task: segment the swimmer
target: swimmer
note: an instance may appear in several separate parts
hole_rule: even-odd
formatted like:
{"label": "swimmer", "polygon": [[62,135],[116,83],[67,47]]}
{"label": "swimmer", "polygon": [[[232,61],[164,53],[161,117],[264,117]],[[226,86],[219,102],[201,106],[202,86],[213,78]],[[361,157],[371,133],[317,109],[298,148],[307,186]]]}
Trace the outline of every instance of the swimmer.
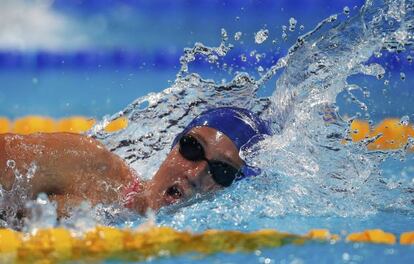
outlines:
{"label": "swimmer", "polygon": [[67,216],[71,208],[87,200],[93,205],[101,203],[106,204],[119,203],[141,214],[145,214],[148,210],[158,211],[161,207],[187,200],[197,194],[212,192],[231,185],[234,181],[260,174],[260,169],[248,166],[240,157],[239,152],[242,146],[253,144],[270,132],[265,122],[248,110],[231,107],[223,107],[209,110],[196,117],[173,141],[171,150],[152,179],[147,181],[140,180],[137,174],[118,156],[108,150],[98,141],[84,135],[68,133],[40,133],[28,135],[4,134],[0,135],[0,183],[4,189],[10,190],[15,180],[16,171],[25,176],[31,171],[35,172],[29,180],[28,195],[33,199],[40,193],[46,193],[50,199],[57,203],[59,217]]}

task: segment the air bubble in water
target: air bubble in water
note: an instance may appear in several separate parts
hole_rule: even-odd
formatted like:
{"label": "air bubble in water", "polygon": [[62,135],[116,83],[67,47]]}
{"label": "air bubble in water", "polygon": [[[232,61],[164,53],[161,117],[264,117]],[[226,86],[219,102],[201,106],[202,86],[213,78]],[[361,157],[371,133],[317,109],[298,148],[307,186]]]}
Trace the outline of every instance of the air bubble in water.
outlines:
{"label": "air bubble in water", "polygon": [[406,77],[405,73],[401,72],[400,74],[400,78],[403,82],[406,78]]}
{"label": "air bubble in water", "polygon": [[304,25],[300,25],[300,30],[304,30],[305,28],[305,26]]}
{"label": "air bubble in water", "polygon": [[242,32],[236,32],[234,36],[234,40],[239,41],[242,35]]}
{"label": "air bubble in water", "polygon": [[350,8],[347,6],[346,5],[343,9],[343,13],[346,15],[349,15],[350,13]]}
{"label": "air bubble in water", "polygon": [[408,55],[407,57],[407,61],[410,63],[412,63],[413,59],[411,55]]}
{"label": "air bubble in water", "polygon": [[269,30],[265,29],[261,29],[263,30],[259,30],[255,35],[255,41],[257,44],[261,44],[268,38],[269,34]]}
{"label": "air bubble in water", "polygon": [[389,80],[385,80],[384,83],[384,85],[388,86],[389,84]]}
{"label": "air bubble in water", "polygon": [[291,17],[289,20],[289,31],[294,31],[296,27],[297,22],[298,21],[294,19],[296,18]]}
{"label": "air bubble in water", "polygon": [[257,69],[258,72],[260,73],[264,72],[264,68],[261,66],[260,65]]}

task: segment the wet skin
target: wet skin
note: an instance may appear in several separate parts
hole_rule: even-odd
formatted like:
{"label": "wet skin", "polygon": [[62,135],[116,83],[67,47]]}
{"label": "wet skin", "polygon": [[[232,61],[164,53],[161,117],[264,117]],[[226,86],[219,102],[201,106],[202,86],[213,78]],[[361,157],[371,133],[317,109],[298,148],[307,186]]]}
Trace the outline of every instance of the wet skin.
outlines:
{"label": "wet skin", "polygon": [[[8,160],[14,160],[16,164],[15,169],[25,176],[31,168],[36,168],[33,177],[29,180],[28,194],[32,199],[42,192],[48,194],[49,198],[57,202],[59,216],[66,216],[70,208],[77,205],[81,202],[87,200],[94,204],[124,203],[126,194],[129,198],[127,206],[141,214],[145,214],[148,209],[158,211],[161,207],[189,199],[198,193],[212,192],[223,187],[214,182],[208,170],[208,165],[206,161],[188,161],[179,152],[179,145],[174,146],[154,176],[150,181],[141,181],[136,174],[121,158],[107,150],[102,144],[95,140],[82,135],[67,133],[43,133],[23,136],[12,134],[0,134],[0,183],[4,189],[10,190],[15,180],[15,175],[12,168],[6,164]],[[203,147],[207,160],[223,161],[237,168],[241,167],[243,163],[234,144],[228,137],[214,129],[206,127],[194,127],[189,133],[199,140]]]}

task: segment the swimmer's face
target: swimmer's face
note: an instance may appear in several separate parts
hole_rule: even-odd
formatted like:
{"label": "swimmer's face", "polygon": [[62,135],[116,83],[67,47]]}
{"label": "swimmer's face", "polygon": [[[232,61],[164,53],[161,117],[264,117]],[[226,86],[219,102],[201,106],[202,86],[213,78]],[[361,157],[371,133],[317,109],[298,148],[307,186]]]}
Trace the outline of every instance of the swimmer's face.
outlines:
{"label": "swimmer's face", "polygon": [[[148,184],[148,207],[156,211],[163,206],[172,204],[189,199],[198,193],[201,194],[214,191],[223,187],[215,182],[209,170],[209,166],[207,160],[202,160],[192,161],[184,157],[180,151],[180,144],[176,144],[167,157],[153,178]],[[205,158],[210,161],[216,161],[223,162],[239,170],[244,163],[239,156],[239,152],[236,146],[227,136],[213,128],[205,127],[195,127],[187,133],[196,139],[201,145],[204,150]]]}

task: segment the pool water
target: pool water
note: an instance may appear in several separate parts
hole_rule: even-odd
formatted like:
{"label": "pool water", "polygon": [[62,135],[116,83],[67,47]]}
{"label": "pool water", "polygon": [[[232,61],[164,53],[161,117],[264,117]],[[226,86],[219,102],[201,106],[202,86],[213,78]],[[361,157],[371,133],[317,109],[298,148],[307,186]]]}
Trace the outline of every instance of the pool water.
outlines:
{"label": "pool water", "polygon": [[[414,11],[412,1],[367,1],[363,7],[318,20],[319,25],[302,31],[281,29],[290,35],[291,47],[277,51],[278,44],[264,46],[257,40],[253,49],[244,47],[241,42],[228,37],[230,31],[221,31],[221,44],[214,46],[196,46],[186,50],[175,69],[157,72],[151,67],[139,73],[127,68],[115,71],[104,69],[86,69],[83,76],[74,70],[52,71],[1,73],[0,79],[15,86],[10,90],[1,92],[2,112],[13,118],[26,113],[38,113],[58,117],[68,112],[99,117],[109,115],[104,122],[122,116],[129,119],[128,129],[109,134],[103,131],[98,124],[89,134],[94,135],[123,158],[145,178],[150,178],[168,151],[172,139],[193,116],[211,107],[233,105],[252,109],[270,121],[275,134],[251,149],[243,149],[242,154],[246,161],[263,169],[263,175],[242,181],[212,196],[198,198],[183,206],[173,206],[163,209],[153,217],[157,225],[198,232],[213,229],[251,231],[269,228],[302,235],[315,228],[325,228],[343,237],[352,232],[379,228],[398,236],[405,231],[414,231],[414,159],[412,153],[403,151],[366,151],[367,142],[342,144],[342,139],[349,138],[349,121],[360,118],[375,124],[388,117],[414,118],[411,65]],[[149,259],[148,262],[163,263],[236,263],[241,261],[252,263],[408,263],[414,258],[414,246],[360,244],[341,241],[334,244],[313,242],[300,246],[289,245],[272,249],[264,249],[249,253],[219,254],[201,257],[193,254],[174,257]],[[86,217],[92,225],[100,223],[123,227],[136,227],[147,222],[149,218],[126,215],[117,215],[111,207],[102,207],[97,214]],[[125,146],[117,144],[126,138],[136,143]],[[25,97],[20,96],[28,85],[34,90]],[[95,93],[85,93],[90,81],[90,90],[100,90]],[[328,109],[334,118],[323,119]],[[147,135],[147,142],[133,141]],[[20,97],[18,105],[8,98]],[[31,105],[34,97],[43,103]],[[92,102],[80,99],[85,96]],[[109,259],[107,263],[119,263]],[[84,85],[77,87],[84,80]]]}

